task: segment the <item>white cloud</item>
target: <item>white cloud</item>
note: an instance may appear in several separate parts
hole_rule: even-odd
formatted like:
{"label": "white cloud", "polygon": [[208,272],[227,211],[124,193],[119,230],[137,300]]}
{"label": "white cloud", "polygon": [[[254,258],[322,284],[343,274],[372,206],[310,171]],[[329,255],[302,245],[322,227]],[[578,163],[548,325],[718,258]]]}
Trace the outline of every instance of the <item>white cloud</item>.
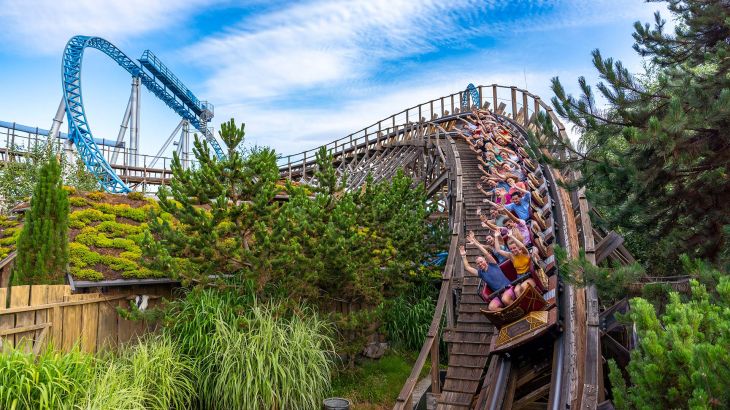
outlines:
{"label": "white cloud", "polygon": [[274,97],[293,90],[321,86],[330,86],[362,78],[376,71],[384,59],[406,56],[437,50],[436,44],[455,40],[463,30],[453,23],[458,12],[481,2],[474,0],[444,3],[440,1],[377,0],[365,2],[324,1],[295,6],[242,21],[238,27],[188,48],[186,52],[192,62],[201,64],[214,72],[207,84],[207,95],[219,102],[228,103],[245,98],[261,98]]}
{"label": "white cloud", "polygon": [[[425,74],[429,81],[415,79],[408,83],[400,84],[398,88],[373,87],[370,97],[346,101],[335,111],[314,106],[302,108],[274,108],[269,106],[263,107],[253,103],[222,104],[216,107],[216,119],[222,121],[230,118],[243,119],[247,124],[247,144],[270,146],[276,149],[278,153],[289,155],[313,148],[345,136],[410,107],[463,90],[468,83],[483,80],[481,84],[487,86],[493,83],[504,85],[524,84],[525,78],[522,73],[502,72],[492,72],[487,79],[484,72],[468,70],[451,71],[447,75],[435,70]],[[527,74],[527,81],[531,84],[544,84],[529,91],[548,99],[551,94],[548,88],[550,73],[533,73]],[[509,90],[501,90],[498,98],[509,98]],[[446,110],[451,111],[450,100],[445,99]],[[484,91],[487,97],[491,97],[491,87]],[[440,110],[440,102],[435,102],[436,110]],[[418,118],[410,118],[414,122]]]}
{"label": "white cloud", "polygon": [[49,0],[6,0],[0,2],[0,38],[22,47],[26,51],[47,54],[58,54],[70,37],[77,34],[101,36],[113,41],[123,41],[133,36],[153,31],[177,23],[189,13],[204,6],[210,0],[189,0],[183,1],[161,0],[152,1],[144,0],[73,0],[69,1]]}

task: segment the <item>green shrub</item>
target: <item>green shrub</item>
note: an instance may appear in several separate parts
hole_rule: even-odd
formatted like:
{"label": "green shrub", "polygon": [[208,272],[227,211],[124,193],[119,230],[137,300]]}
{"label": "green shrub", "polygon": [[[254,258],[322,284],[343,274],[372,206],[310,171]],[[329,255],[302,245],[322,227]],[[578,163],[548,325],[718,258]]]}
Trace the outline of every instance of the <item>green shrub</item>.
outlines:
{"label": "green shrub", "polygon": [[401,295],[387,302],[384,317],[383,328],[392,344],[414,351],[419,351],[424,341],[432,320],[435,309],[435,301],[430,297],[426,297],[414,302],[408,300],[407,296]]}
{"label": "green shrub", "polygon": [[127,237],[133,234],[137,234],[143,231],[147,227],[142,225],[135,225],[125,224],[114,221],[104,221],[94,227],[99,232],[103,232],[108,234],[113,237]]}
{"label": "green shrub", "polygon": [[95,209],[87,208],[88,209],[79,210],[71,212],[69,219],[69,227],[80,229],[85,227],[89,222],[94,221],[113,221],[117,218],[112,214],[107,214]]}
{"label": "green shrub", "polygon": [[99,272],[95,270],[87,268],[81,268],[71,267],[70,272],[73,277],[78,280],[100,281],[105,277]]}
{"label": "green shrub", "polygon": [[0,408],[7,409],[51,409],[70,408],[82,398],[92,379],[94,361],[93,356],[74,350],[69,353],[62,353],[48,349],[36,357],[29,353],[24,353],[18,350],[7,351],[0,355]]}
{"label": "green shrub", "polygon": [[134,191],[135,192],[129,192],[127,195],[128,198],[132,200],[142,200],[144,199],[144,195],[142,192],[138,192]]}
{"label": "green shrub", "polygon": [[199,408],[267,408],[305,409],[318,408],[324,395],[329,390],[329,378],[333,363],[333,345],[328,335],[331,327],[308,309],[302,309],[298,315],[288,314],[280,304],[258,305],[253,300],[252,285],[247,290],[218,292],[212,289],[191,292],[183,299],[173,302],[164,331],[177,341],[183,352],[195,358],[198,377],[196,384],[200,397]]}
{"label": "green shrub", "polygon": [[330,386],[330,373],[333,368],[334,347],[330,338],[326,335],[330,329],[314,312],[305,310],[299,315],[288,317],[279,316],[280,307],[276,305],[254,305],[243,315],[242,330],[234,323],[218,320],[212,338],[212,359],[217,365],[214,371],[205,374],[215,392],[216,408],[263,408],[309,409],[318,408]]}
{"label": "green shrub", "polygon": [[69,202],[72,207],[82,207],[87,206],[89,202],[84,198],[79,196],[69,197]]}
{"label": "green shrub", "polygon": [[99,191],[94,191],[86,194],[87,198],[93,201],[98,201],[103,200],[106,196],[105,192]]}
{"label": "green shrub", "polygon": [[90,250],[86,245],[76,242],[71,242],[69,245],[69,262],[71,266],[81,268],[101,262],[101,255]]}
{"label": "green shrub", "polygon": [[106,203],[98,203],[92,205],[93,208],[101,212],[108,214],[112,214],[116,216],[123,217],[139,222],[145,222],[148,216],[148,212],[152,205],[147,205],[138,208],[134,208],[127,204],[119,204],[115,205]]}

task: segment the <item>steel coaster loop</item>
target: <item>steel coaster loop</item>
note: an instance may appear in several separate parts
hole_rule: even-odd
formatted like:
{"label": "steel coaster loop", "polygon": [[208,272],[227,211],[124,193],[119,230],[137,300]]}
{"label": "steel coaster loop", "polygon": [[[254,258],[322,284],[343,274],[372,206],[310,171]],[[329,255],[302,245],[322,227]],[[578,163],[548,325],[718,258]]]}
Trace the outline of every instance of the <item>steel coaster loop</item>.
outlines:
{"label": "steel coaster loop", "polygon": [[84,49],[88,47],[100,50],[111,58],[134,77],[140,78],[140,82],[150,91],[178,114],[189,122],[203,133],[219,159],[224,157],[223,151],[214,137],[197,115],[184,104],[179,101],[152,77],[147,74],[130,58],[118,48],[103,38],[88,36],[75,36],[68,41],[64,50],[62,64],[62,82],[63,94],[69,126],[69,139],[74,143],[81,158],[87,168],[97,179],[105,190],[112,193],[124,193],[132,191],[120,178],[105,159],[94,140],[84,109],[81,88],[81,71]]}

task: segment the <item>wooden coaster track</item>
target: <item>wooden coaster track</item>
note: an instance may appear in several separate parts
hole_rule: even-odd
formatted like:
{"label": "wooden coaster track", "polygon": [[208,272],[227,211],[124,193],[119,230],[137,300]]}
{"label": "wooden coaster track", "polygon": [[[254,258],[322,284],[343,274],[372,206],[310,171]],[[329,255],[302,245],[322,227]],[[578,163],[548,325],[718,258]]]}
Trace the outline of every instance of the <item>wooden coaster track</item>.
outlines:
{"label": "wooden coaster track", "polygon": [[[446,409],[569,408],[596,408],[604,399],[599,308],[595,288],[578,288],[565,283],[559,287],[559,333],[539,344],[531,343],[529,348],[503,354],[491,354],[490,341],[496,330],[479,310],[486,306],[477,293],[480,278],[464,276],[458,249],[469,229],[483,235],[475,210],[481,202],[475,187],[479,174],[475,157],[459,134],[464,125],[474,121],[472,109],[496,108],[491,112],[525,144],[528,129],[541,138],[535,119],[538,113],[551,118],[554,134],[567,141],[565,129],[553,112],[539,97],[516,87],[494,85],[473,87],[479,94],[458,92],[410,108],[324,146],[331,154],[340,175],[347,175],[347,188],[354,189],[363,184],[369,174],[376,180],[388,179],[400,168],[426,187],[432,200],[442,204],[443,212],[448,214],[451,237],[439,295],[431,324],[416,362],[396,401],[395,409],[413,409],[419,398],[413,398],[415,386],[426,362],[430,363],[431,393],[438,407]],[[541,211],[550,214],[542,234],[566,249],[569,257],[576,258],[582,247],[590,261],[596,264],[596,255],[622,261],[630,260],[630,255],[617,240],[605,241],[598,235],[602,250],[597,248],[584,190],[569,192],[559,183],[576,177],[538,165],[541,182],[537,189],[547,202]],[[315,184],[315,154],[318,148],[280,158],[279,164],[282,177]],[[443,386],[438,372],[441,355],[438,342],[442,336],[448,345],[448,366]],[[557,151],[547,153],[556,158],[566,158],[567,153]],[[473,259],[477,253],[470,249],[468,258]]]}

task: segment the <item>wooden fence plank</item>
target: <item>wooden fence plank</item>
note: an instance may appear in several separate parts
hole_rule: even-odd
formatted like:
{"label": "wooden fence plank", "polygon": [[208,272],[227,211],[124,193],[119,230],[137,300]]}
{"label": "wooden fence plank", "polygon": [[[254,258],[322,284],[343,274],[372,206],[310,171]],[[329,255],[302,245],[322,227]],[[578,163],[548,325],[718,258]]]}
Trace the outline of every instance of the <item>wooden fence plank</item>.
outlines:
{"label": "wooden fence plank", "polygon": [[98,314],[97,345],[96,351],[98,351],[115,348],[118,344],[118,314],[116,310],[117,302],[104,301],[99,303]]}
{"label": "wooden fence plank", "polygon": [[[8,315],[4,316],[0,316],[0,330],[12,328],[14,325],[13,321],[14,319],[12,315]],[[5,310],[7,305],[7,288],[0,288],[0,311]],[[8,339],[12,340],[12,337],[8,338],[4,338],[0,337],[0,353],[12,345],[8,345]]]}
{"label": "wooden fence plank", "polygon": [[[118,341],[119,345],[126,344],[132,340],[134,336],[135,330],[135,322],[125,319],[119,316],[117,321],[118,325]],[[121,308],[127,310],[129,309],[129,302],[126,300],[120,300],[117,305]]]}
{"label": "wooden fence plank", "polygon": [[82,305],[82,320],[81,343],[82,350],[88,352],[93,353],[96,351],[97,341],[97,334],[99,322],[99,303],[94,303],[90,304]]}
{"label": "wooden fence plank", "polygon": [[[47,341],[52,344],[57,348],[62,348],[63,315],[62,315],[63,311],[61,307],[54,307],[48,313],[49,321],[52,323],[49,336],[51,340]],[[63,302],[65,296],[70,294],[70,288],[65,285],[50,285],[47,289],[47,303],[51,304],[59,302]]]}
{"label": "wooden fence plank", "polygon": [[[30,285],[22,285],[20,286],[14,286],[10,288],[10,308],[15,307],[28,306],[30,301]],[[14,345],[26,352],[32,352],[32,347],[33,333],[22,333],[14,335]],[[14,327],[21,327],[33,325],[35,316],[33,312],[15,314],[15,322]]]}
{"label": "wooden fence plank", "polygon": [[[47,303],[48,285],[35,285],[31,286],[30,295],[30,306],[42,305]],[[40,310],[35,312],[34,319],[35,319],[34,324],[43,324],[48,322],[48,314],[47,310]],[[35,331],[33,337],[34,341],[38,341],[41,331],[41,330]]]}
{"label": "wooden fence plank", "polygon": [[[77,342],[78,344],[81,333],[82,305],[74,305],[72,306],[65,306],[62,308],[63,322],[62,321],[63,330],[62,343],[61,348],[65,351],[70,351]],[[69,295],[64,297],[64,301],[70,301],[85,300],[85,295]]]}

